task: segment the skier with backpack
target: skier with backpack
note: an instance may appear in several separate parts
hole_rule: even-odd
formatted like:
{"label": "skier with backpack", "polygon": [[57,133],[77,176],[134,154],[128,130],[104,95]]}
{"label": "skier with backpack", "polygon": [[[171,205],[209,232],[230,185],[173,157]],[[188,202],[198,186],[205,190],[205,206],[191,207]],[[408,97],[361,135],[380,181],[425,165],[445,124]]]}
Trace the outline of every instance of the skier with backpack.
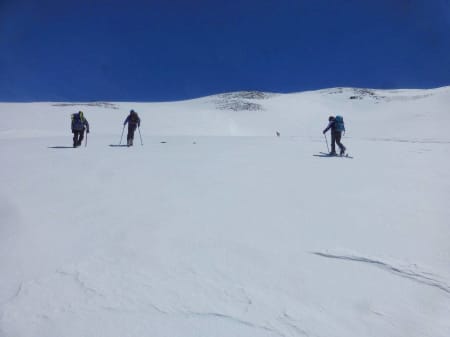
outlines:
{"label": "skier with backpack", "polygon": [[128,123],[127,145],[128,146],[133,146],[134,134],[136,130],[136,128],[140,127],[140,119],[137,113],[133,110],[131,110],[130,113],[125,120],[123,125],[125,126]]}
{"label": "skier with backpack", "polygon": [[331,129],[331,151],[328,155],[337,155],[335,148],[335,144],[337,143],[340,149],[340,155],[342,156],[344,155],[346,150],[345,146],[341,143],[342,134],[345,133],[345,128],[344,121],[342,116],[330,116],[328,120],[329,122],[328,126],[323,130],[323,132],[324,136],[326,132]]}
{"label": "skier with backpack", "polygon": [[73,146],[74,148],[80,146],[84,138],[84,135],[85,129],[88,134],[89,132],[89,124],[84,115],[82,111],[79,111],[79,112],[71,115],[71,128],[73,135]]}

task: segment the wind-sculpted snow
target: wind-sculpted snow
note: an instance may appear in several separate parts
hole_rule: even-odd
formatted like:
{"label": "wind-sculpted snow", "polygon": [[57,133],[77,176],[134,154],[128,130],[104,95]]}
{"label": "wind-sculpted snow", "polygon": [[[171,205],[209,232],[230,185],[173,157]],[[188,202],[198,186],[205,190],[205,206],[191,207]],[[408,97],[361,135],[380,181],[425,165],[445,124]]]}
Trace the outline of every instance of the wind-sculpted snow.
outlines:
{"label": "wind-sculpted snow", "polygon": [[450,295],[450,285],[444,281],[438,276],[428,272],[421,271],[417,265],[414,265],[414,268],[397,266],[378,260],[360,256],[354,255],[340,255],[328,253],[320,252],[313,252],[315,255],[327,258],[336,259],[347,261],[359,262],[364,263],[375,266],[399,276],[412,280],[419,283],[434,287]]}
{"label": "wind-sculpted snow", "polygon": [[[75,317],[85,324],[95,319],[111,325],[113,317],[120,315],[136,316],[145,315],[153,322],[163,321],[178,322],[186,321],[199,326],[223,326],[244,335],[249,333],[256,336],[308,336],[295,319],[276,305],[263,304],[265,295],[251,290],[251,296],[246,290],[231,283],[224,282],[218,278],[213,282],[218,275],[198,275],[199,271],[190,268],[184,271],[173,273],[164,269],[157,269],[150,272],[137,272],[134,265],[129,266],[125,259],[114,261],[106,257],[94,257],[82,265],[69,267],[64,270],[58,270],[47,278],[27,282],[5,305],[5,309],[0,321],[9,327],[13,322],[25,325],[29,331],[38,331],[40,326],[51,326],[57,322],[66,322],[69,333],[76,331],[84,336],[90,330],[71,321]],[[21,306],[28,302],[27,315],[21,316]],[[102,331],[99,336],[109,335]],[[193,332],[185,331],[189,335]]]}

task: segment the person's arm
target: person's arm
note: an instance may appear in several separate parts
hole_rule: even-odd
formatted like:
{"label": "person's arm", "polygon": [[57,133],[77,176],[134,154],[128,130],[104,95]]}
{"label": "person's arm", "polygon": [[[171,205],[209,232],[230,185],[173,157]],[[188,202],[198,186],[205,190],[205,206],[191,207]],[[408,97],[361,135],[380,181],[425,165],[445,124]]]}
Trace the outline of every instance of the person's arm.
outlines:
{"label": "person's arm", "polygon": [[334,122],[335,121],[330,121],[327,127],[325,127],[327,128],[323,130],[323,134],[324,134],[333,126]]}
{"label": "person's arm", "polygon": [[86,132],[89,133],[90,131],[89,124],[87,120],[85,119],[84,118],[86,128]]}
{"label": "person's arm", "polygon": [[139,117],[138,118],[138,127],[140,127],[140,125],[141,121]]}
{"label": "person's arm", "polygon": [[126,125],[129,121],[129,117],[131,116],[127,116],[127,117],[124,122],[123,125]]}

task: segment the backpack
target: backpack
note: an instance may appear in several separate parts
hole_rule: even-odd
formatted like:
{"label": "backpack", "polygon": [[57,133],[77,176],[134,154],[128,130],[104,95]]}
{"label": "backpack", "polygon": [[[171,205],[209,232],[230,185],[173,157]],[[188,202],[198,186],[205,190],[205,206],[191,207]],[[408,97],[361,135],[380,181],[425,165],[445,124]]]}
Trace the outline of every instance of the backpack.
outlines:
{"label": "backpack", "polygon": [[131,113],[130,115],[129,122],[132,124],[138,124],[139,120],[138,114],[134,112],[135,113]]}
{"label": "backpack", "polygon": [[336,131],[343,132],[345,131],[345,127],[343,117],[338,115],[335,118],[334,128]]}
{"label": "backpack", "polygon": [[74,114],[72,114],[72,129],[76,131],[79,131],[84,130],[84,120],[82,116],[78,113]]}

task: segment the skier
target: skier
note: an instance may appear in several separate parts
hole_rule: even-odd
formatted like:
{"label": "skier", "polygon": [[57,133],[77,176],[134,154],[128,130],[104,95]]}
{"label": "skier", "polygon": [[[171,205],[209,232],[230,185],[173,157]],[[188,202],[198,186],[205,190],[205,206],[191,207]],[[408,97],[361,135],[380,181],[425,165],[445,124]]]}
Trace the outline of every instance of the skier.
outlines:
{"label": "skier", "polygon": [[84,115],[82,111],[79,111],[79,112],[71,115],[71,128],[73,135],[73,146],[74,148],[81,145],[82,142],[84,137],[84,131],[86,130],[87,133],[89,133],[89,124]]}
{"label": "skier", "polygon": [[342,117],[340,116],[330,116],[328,120],[329,122],[328,126],[323,130],[323,134],[325,134],[330,128],[331,130],[331,150],[330,155],[337,155],[335,148],[335,144],[337,143],[340,149],[340,154],[342,157],[345,153],[346,149],[344,145],[341,142],[342,133],[345,132],[344,122]]}
{"label": "skier", "polygon": [[134,134],[137,127],[140,127],[140,119],[138,115],[134,110],[130,110],[130,114],[127,117],[124,122],[124,126],[128,123],[127,145],[128,146],[133,146]]}

